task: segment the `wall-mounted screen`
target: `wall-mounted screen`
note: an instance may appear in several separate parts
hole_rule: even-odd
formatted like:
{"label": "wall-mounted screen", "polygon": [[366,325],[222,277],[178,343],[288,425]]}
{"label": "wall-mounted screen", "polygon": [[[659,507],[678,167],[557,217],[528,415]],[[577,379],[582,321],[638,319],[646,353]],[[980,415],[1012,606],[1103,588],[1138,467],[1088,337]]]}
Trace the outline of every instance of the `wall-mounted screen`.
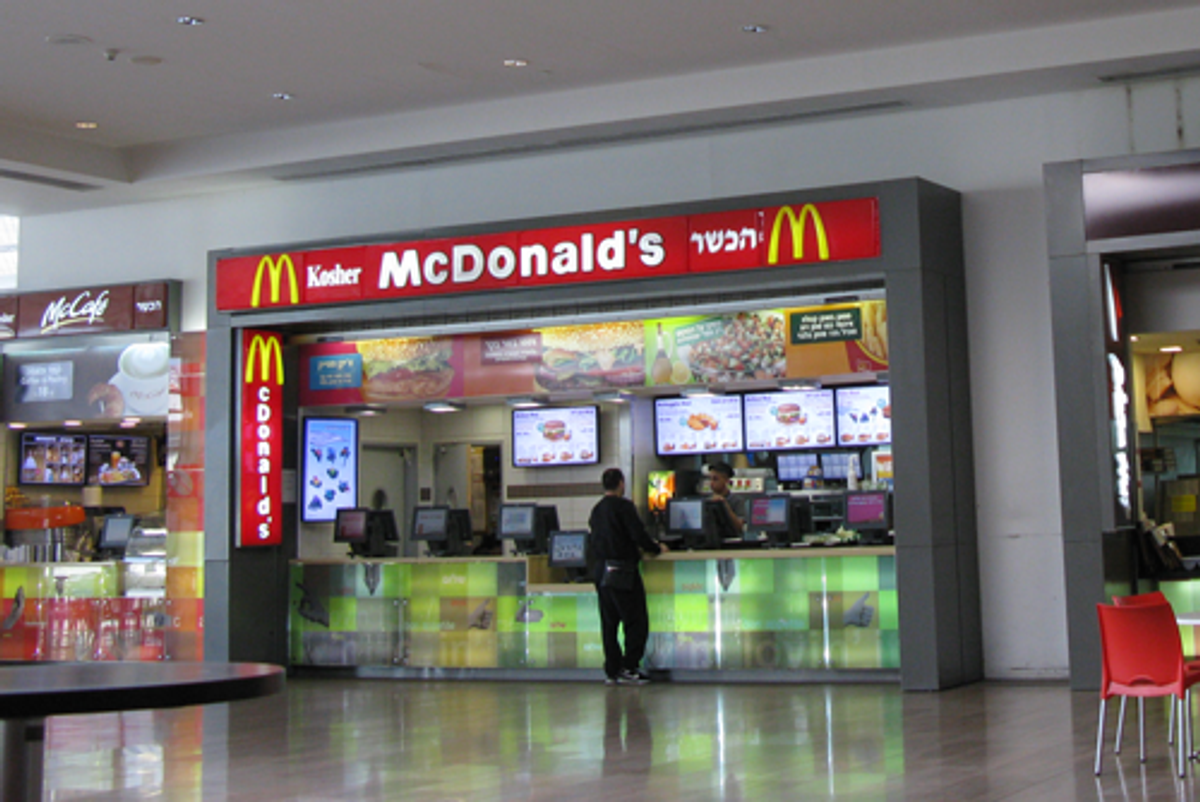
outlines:
{"label": "wall-mounted screen", "polygon": [[656,452],[660,456],[678,456],[682,454],[738,452],[743,450],[743,421],[742,398],[739,394],[655,399]]}
{"label": "wall-mounted screen", "polygon": [[835,445],[834,393],[832,389],[802,390],[747,394],[743,397],[746,434],[746,451],[787,450],[831,447]]}
{"label": "wall-mounted screen", "polygon": [[782,454],[777,457],[777,468],[776,472],[778,481],[783,482],[801,482],[807,478],[821,478],[821,471],[817,453],[793,453],[791,454]]}
{"label": "wall-mounted screen", "polygon": [[357,506],[358,500],[358,474],[359,440],[358,420],[348,418],[306,417],[304,421],[302,471],[299,497],[303,499],[301,519],[305,522],[327,522],[335,520],[338,510]]}
{"label": "wall-mounted screen", "polygon": [[149,436],[89,435],[87,480],[88,484],[106,486],[147,486],[151,469],[151,442]]}
{"label": "wall-mounted screen", "polygon": [[87,436],[82,434],[22,432],[21,436],[20,455],[20,485],[51,485],[80,486],[84,484],[87,464]]}
{"label": "wall-mounted screen", "polygon": [[838,441],[841,446],[862,446],[887,444],[891,442],[891,411],[889,387],[885,384],[872,386],[840,387],[836,389],[836,398]]}
{"label": "wall-mounted screen", "polygon": [[513,451],[513,467],[550,467],[597,464],[599,460],[599,411],[597,405],[569,407],[549,407],[512,410]]}
{"label": "wall-mounted screen", "polygon": [[821,472],[823,479],[843,481],[848,480],[852,465],[854,466],[856,479],[863,479],[861,460],[857,458],[857,453],[847,452],[827,452],[820,455]]}

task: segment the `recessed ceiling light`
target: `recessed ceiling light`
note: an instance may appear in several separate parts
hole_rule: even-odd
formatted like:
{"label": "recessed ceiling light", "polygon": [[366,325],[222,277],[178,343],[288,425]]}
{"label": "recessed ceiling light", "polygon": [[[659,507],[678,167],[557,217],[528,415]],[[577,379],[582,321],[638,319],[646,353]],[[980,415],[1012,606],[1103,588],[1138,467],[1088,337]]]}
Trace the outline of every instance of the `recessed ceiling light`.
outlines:
{"label": "recessed ceiling light", "polygon": [[275,92],[272,96],[274,100],[285,101],[289,101],[294,99],[294,95],[288,92]]}
{"label": "recessed ceiling light", "polygon": [[748,25],[743,25],[741,30],[746,33],[757,34],[765,33],[769,30],[768,26],[757,24],[746,24]]}
{"label": "recessed ceiling light", "polygon": [[206,20],[201,17],[189,15],[182,15],[177,18],[177,23],[186,26],[199,26],[205,24]]}
{"label": "recessed ceiling light", "polygon": [[509,58],[504,60],[503,65],[508,68],[519,68],[528,66],[529,62],[525,59],[519,58]]}
{"label": "recessed ceiling light", "polygon": [[90,44],[93,40],[87,36],[75,34],[57,34],[48,36],[44,39],[48,44],[55,45],[75,45]]}
{"label": "recessed ceiling light", "polygon": [[69,427],[73,428],[82,426],[82,421],[73,419],[71,420],[64,420],[62,424],[65,427]]}
{"label": "recessed ceiling light", "polygon": [[97,122],[93,121],[77,121],[74,126],[80,130],[93,130],[98,129],[99,126]]}
{"label": "recessed ceiling light", "polygon": [[1170,346],[1166,346],[1159,348],[1160,352],[1165,353],[1175,353],[1182,352],[1183,348],[1177,345],[1172,345]]}
{"label": "recessed ceiling light", "polygon": [[23,429],[27,428],[27,424],[22,422],[10,422],[7,426],[11,429]]}

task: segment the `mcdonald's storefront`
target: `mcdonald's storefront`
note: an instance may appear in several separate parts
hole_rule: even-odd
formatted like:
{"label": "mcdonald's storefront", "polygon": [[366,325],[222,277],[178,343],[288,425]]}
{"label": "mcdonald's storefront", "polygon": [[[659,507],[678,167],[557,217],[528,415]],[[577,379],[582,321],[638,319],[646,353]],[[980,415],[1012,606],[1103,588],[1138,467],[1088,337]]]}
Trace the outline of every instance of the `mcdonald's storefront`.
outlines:
{"label": "mcdonald's storefront", "polygon": [[[414,509],[432,504],[468,508],[478,535],[494,523],[497,503],[553,504],[562,530],[584,528],[605,466],[624,469],[631,497],[652,523],[656,475],[690,476],[715,459],[734,463],[747,493],[774,490],[779,446],[800,456],[837,446],[874,466],[866,474],[892,488],[894,545],[835,547],[836,537],[805,548],[682,552],[644,566],[653,630],[648,663],[678,679],[891,679],[910,689],[940,689],[982,678],[960,201],[957,193],[918,179],[551,218],[387,234],[366,241],[293,243],[210,253],[206,467],[205,655],[213,659],[250,659],[396,676],[591,676],[600,664],[594,593],[546,575],[545,559],[511,554],[428,556],[407,525]],[[890,394],[888,446],[874,449],[873,434],[843,430],[764,442],[706,416],[673,441],[656,403],[714,393],[740,408],[746,394],[780,392],[792,383],[827,388],[885,385]],[[394,511],[400,533],[396,554],[348,559],[334,542],[336,509],[383,504]],[[513,404],[518,398],[589,420],[565,435],[558,420],[529,451]],[[331,426],[352,433],[344,446],[325,440]]]}

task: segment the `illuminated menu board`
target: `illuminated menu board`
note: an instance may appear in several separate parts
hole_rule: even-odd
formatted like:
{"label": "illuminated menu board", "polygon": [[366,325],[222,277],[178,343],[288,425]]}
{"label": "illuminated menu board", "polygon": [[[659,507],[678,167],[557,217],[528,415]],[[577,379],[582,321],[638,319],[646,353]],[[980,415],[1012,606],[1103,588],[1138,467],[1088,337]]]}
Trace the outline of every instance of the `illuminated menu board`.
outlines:
{"label": "illuminated menu board", "polygon": [[660,456],[676,456],[680,454],[738,452],[743,450],[743,413],[741,395],[724,396],[700,396],[677,398],[660,398],[655,400],[656,450]]}
{"label": "illuminated menu board", "polygon": [[309,417],[304,419],[304,448],[301,495],[303,499],[302,520],[306,522],[321,522],[334,521],[339,509],[356,507],[358,499],[358,421],[350,418],[321,418]]}
{"label": "illuminated menu board", "polygon": [[835,445],[834,393],[831,389],[803,391],[785,391],[744,395],[744,406],[747,450],[787,450],[831,447]]}
{"label": "illuminated menu board", "polygon": [[891,411],[889,387],[885,385],[836,388],[836,398],[838,441],[841,446],[862,446],[887,444],[891,442]]}
{"label": "illuminated menu board", "polygon": [[598,407],[594,406],[555,407],[513,410],[513,463],[515,467],[546,467],[596,464],[599,460]]}

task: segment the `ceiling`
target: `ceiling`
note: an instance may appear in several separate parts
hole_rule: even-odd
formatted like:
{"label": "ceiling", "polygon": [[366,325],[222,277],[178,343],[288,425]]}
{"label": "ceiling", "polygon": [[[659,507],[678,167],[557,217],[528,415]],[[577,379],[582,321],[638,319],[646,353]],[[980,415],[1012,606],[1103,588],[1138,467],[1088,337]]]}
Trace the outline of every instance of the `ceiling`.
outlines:
{"label": "ceiling", "polygon": [[[834,3],[815,0],[588,2],[577,0],[361,0],[357,2],[207,0],[5,0],[0,5],[0,213],[32,215],[263,183],[403,168],[408,165],[684,132],[689,130],[918,108],[1088,87],[1155,71],[1200,72],[1200,0],[1139,0],[1132,16],[1128,0],[882,0]],[[523,59],[527,66],[505,67],[505,59]],[[201,17],[203,24],[181,24],[183,16]]]}

